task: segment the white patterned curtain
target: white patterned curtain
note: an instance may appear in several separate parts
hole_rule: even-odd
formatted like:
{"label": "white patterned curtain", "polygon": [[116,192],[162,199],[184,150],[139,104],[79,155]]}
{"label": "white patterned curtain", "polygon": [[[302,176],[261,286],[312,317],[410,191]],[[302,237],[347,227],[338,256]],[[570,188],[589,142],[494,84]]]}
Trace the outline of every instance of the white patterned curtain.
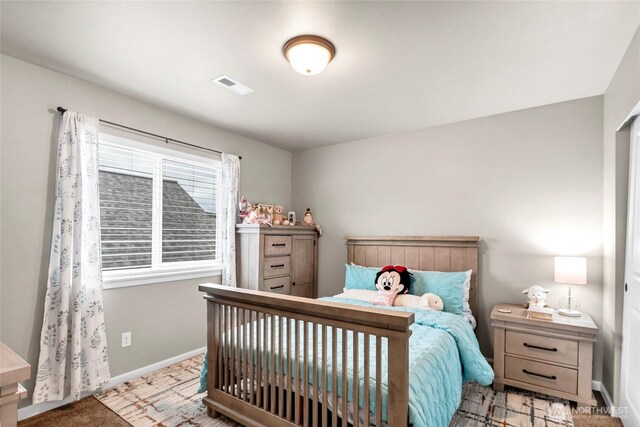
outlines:
{"label": "white patterned curtain", "polygon": [[72,395],[77,401],[83,391],[93,391],[105,385],[110,379],[107,352],[102,293],[98,175],[98,120],[67,110],[63,116],[59,135],[54,219],[43,324],[41,333],[39,363],[33,399],[34,403],[59,400]]}
{"label": "white patterned curtain", "polygon": [[222,153],[221,196],[221,203],[222,207],[221,218],[221,250],[222,272],[222,284],[226,286],[237,287],[236,276],[235,239],[235,230],[238,205],[240,164],[239,157],[235,155]]}

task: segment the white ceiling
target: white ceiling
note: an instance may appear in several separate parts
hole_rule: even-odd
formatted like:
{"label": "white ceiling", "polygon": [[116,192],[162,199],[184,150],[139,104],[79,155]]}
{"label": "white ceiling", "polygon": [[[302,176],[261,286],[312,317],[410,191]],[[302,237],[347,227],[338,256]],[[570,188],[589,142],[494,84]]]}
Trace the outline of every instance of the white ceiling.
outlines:
{"label": "white ceiling", "polygon": [[[640,2],[283,2],[1,2],[1,52],[61,72],[75,76],[289,150],[297,150],[453,122],[603,93],[640,22]],[[336,44],[337,56],[324,73],[312,77],[296,74],[281,55],[281,47],[290,37],[308,33],[324,36]],[[209,81],[223,73],[256,90],[241,97]]]}

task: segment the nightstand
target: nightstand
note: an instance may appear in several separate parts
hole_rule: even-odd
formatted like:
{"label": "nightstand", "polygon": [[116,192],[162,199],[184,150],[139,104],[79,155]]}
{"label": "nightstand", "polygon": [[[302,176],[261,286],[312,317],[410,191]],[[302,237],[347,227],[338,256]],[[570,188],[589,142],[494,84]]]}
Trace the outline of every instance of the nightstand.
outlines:
{"label": "nightstand", "polygon": [[[553,320],[541,320],[527,319],[527,310],[520,305],[510,304],[497,304],[491,312],[491,320],[494,336],[494,370],[495,374],[494,387],[495,391],[503,391],[505,385],[512,386],[577,402],[581,406],[597,405],[592,390],[592,372],[593,344],[596,340],[598,328],[588,314],[583,313],[581,317],[566,317],[554,313]],[[512,313],[502,313],[497,309],[509,309]]]}

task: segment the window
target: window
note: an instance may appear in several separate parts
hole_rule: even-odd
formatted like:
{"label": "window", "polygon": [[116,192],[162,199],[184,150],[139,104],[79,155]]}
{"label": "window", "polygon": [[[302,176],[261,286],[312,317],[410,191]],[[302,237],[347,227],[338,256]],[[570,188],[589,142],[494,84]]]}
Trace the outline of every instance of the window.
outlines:
{"label": "window", "polygon": [[217,189],[220,176],[220,161],[107,135],[101,135],[99,151],[99,173],[103,279],[106,288],[181,279],[211,276],[220,268],[216,232],[218,227],[217,202]]}

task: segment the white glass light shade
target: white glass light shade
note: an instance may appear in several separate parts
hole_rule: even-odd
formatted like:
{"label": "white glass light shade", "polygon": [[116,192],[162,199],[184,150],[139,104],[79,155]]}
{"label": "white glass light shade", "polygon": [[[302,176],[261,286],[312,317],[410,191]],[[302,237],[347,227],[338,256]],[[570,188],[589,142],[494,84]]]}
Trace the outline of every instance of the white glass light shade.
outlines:
{"label": "white glass light shade", "polygon": [[315,36],[298,36],[288,41],[283,48],[284,54],[294,70],[303,75],[314,75],[324,71],[329,63],[335,55],[335,48],[328,40]]}
{"label": "white glass light shade", "polygon": [[554,262],[554,282],[559,283],[577,285],[583,285],[587,284],[587,259],[583,257],[555,257]]}

